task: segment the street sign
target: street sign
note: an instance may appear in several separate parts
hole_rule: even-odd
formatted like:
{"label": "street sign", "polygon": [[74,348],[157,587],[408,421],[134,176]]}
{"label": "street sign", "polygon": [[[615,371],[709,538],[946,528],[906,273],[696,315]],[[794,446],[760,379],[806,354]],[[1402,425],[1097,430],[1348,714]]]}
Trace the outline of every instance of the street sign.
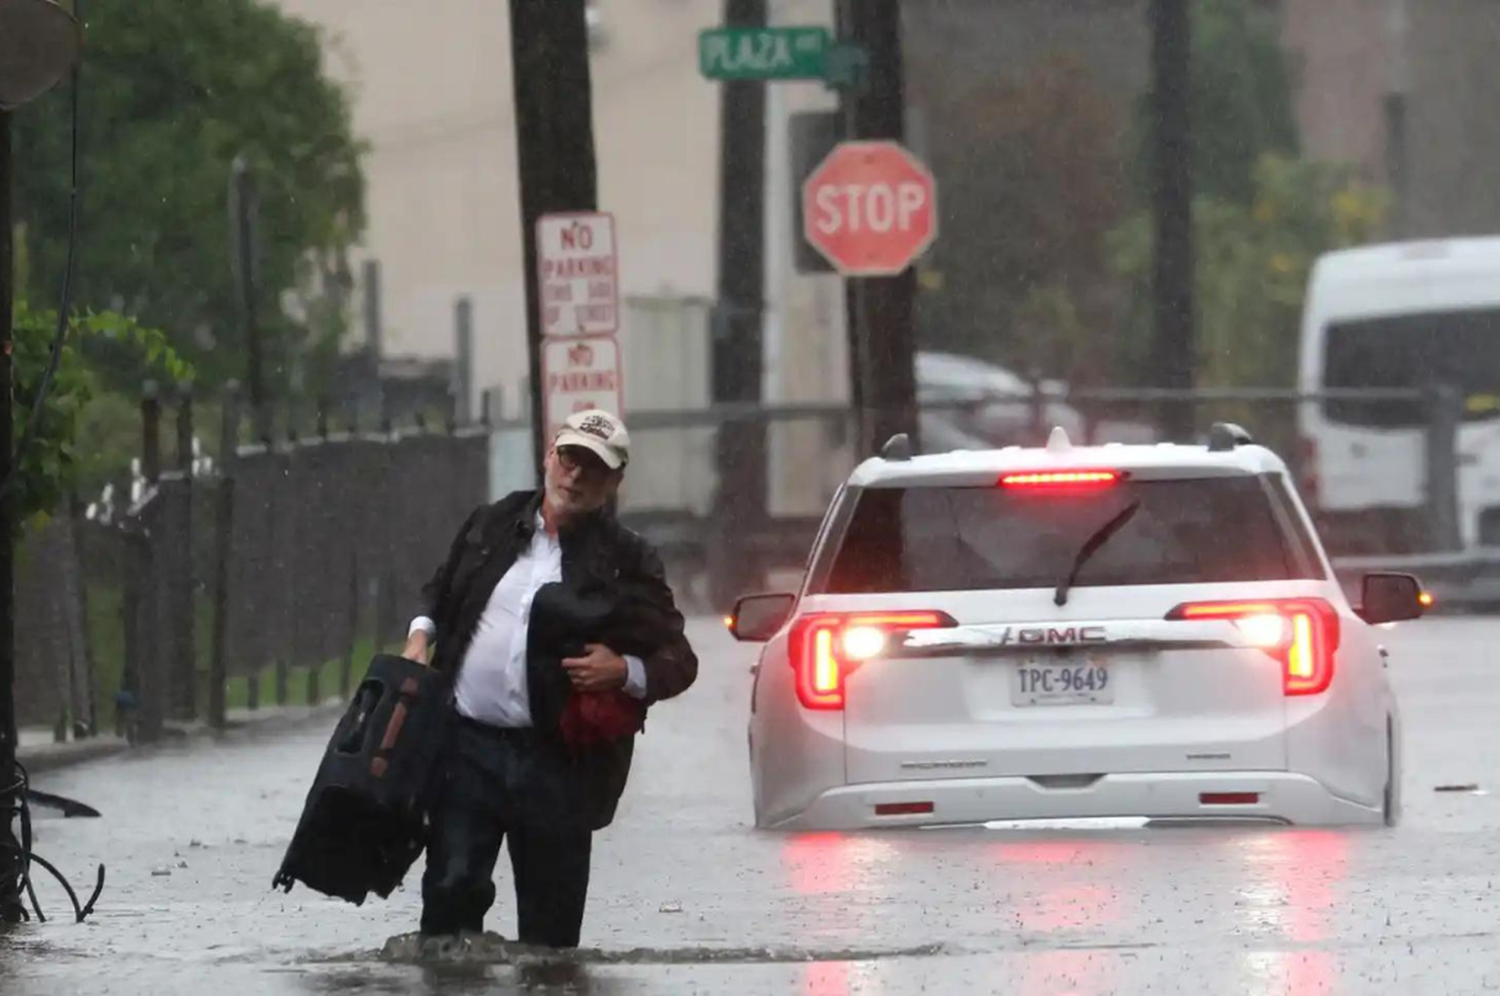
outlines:
{"label": "street sign", "polygon": [[830,88],[837,90],[863,90],[868,82],[870,58],[868,50],[859,45],[845,42],[832,45],[827,51],[824,58],[823,77]]}
{"label": "street sign", "polygon": [[619,329],[618,268],[613,215],[606,213],[560,213],[544,215],[537,222],[538,275],[541,297],[541,325],[544,338],[614,334]]}
{"label": "street sign", "polygon": [[618,343],[614,336],[554,338],[544,340],[542,363],[545,415],[547,426],[546,439],[551,440],[569,415],[586,410],[603,409],[623,418],[623,380]]}
{"label": "street sign", "polygon": [[888,276],[902,273],[934,240],[937,232],[936,183],[928,169],[896,141],[853,141],[840,143],[808,177],[802,188],[804,237],[845,276]]}
{"label": "street sign", "polygon": [[701,31],[699,37],[700,72],[705,78],[723,80],[822,79],[824,71],[824,57],[832,42],[830,31],[823,27],[721,27]]}

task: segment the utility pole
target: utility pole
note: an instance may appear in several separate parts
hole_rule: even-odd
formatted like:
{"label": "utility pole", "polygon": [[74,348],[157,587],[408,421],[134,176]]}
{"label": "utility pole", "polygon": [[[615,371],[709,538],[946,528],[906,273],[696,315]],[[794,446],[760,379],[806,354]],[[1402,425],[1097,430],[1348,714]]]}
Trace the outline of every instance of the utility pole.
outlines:
{"label": "utility pole", "polygon": [[[15,662],[14,619],[14,504],[13,393],[14,249],[13,245],[11,111],[46,92],[75,67],[81,43],[79,24],[73,15],[51,2],[22,3],[0,0],[0,923],[16,922],[27,918],[20,891],[23,855],[14,831],[14,817],[18,804],[17,729],[14,694]],[[75,75],[74,114],[77,108]]]}
{"label": "utility pole", "polygon": [[248,389],[252,413],[252,424],[258,441],[269,446],[272,438],[270,411],[265,389],[262,333],[258,319],[257,297],[259,280],[258,244],[259,203],[252,170],[244,154],[235,157],[232,164],[230,196],[233,248],[243,339],[246,348]]}
{"label": "utility pole", "polygon": [[536,227],[541,215],[565,211],[593,211],[597,209],[597,179],[592,122],[591,82],[585,0],[510,0],[512,59],[524,262],[534,461],[538,475],[547,446],[542,375],[542,334]]}
{"label": "utility pole", "polygon": [[[765,192],[766,84],[757,80],[726,81],[720,89],[720,134],[717,305],[712,323],[712,401],[716,403],[760,403],[763,372],[763,309],[765,266],[764,200]],[[720,423],[716,438],[717,488],[709,550],[710,600],[715,607],[726,610],[737,595],[759,588],[759,569],[744,541],[764,522],[766,486],[766,425],[759,420],[737,419]],[[766,27],[768,0],[724,0],[724,27]]]}
{"label": "utility pole", "polygon": [[458,298],[454,308],[455,356],[453,393],[454,407],[453,416],[455,424],[466,425],[471,423],[474,418],[472,400],[474,352],[473,338],[472,301],[467,295]]}
{"label": "utility pole", "polygon": [[[1195,264],[1192,236],[1192,153],[1190,107],[1191,22],[1188,0],[1151,0],[1154,142],[1153,192],[1156,221],[1153,288],[1155,327],[1153,362],[1156,381],[1161,387],[1185,391],[1194,387],[1195,349],[1193,288]],[[1187,443],[1194,432],[1194,405],[1185,401],[1164,401],[1157,417],[1163,438]]]}
{"label": "utility pole", "polygon": [[1410,17],[1407,0],[1388,0],[1386,19],[1386,37],[1388,53],[1386,94],[1384,99],[1386,179],[1393,195],[1390,229],[1395,238],[1405,238],[1410,234],[1408,101],[1411,90]]}
{"label": "utility pole", "polygon": [[[13,517],[12,488],[0,492],[0,580],[0,922],[14,922],[25,916],[19,893],[20,848],[12,829],[12,812],[17,798],[9,789],[16,770],[17,731],[14,696],[14,544],[11,528]],[[0,481],[8,480],[13,470],[12,384],[13,298],[13,259],[11,113],[0,107]]]}
{"label": "utility pole", "polygon": [[[915,271],[911,267],[896,276],[852,278],[845,283],[853,407],[859,414],[858,453],[866,455],[897,433],[908,433],[915,450],[919,445],[914,376],[915,344],[914,313]],[[903,141],[905,124],[904,87],[899,0],[838,0],[836,11],[840,39],[862,47],[869,57],[868,83],[842,91],[845,139],[883,139]]]}
{"label": "utility pole", "polygon": [[382,425],[388,414],[384,385],[381,378],[382,360],[384,353],[381,276],[381,265],[377,259],[363,260],[361,271],[362,315],[365,334],[366,352],[369,358],[369,379],[366,392],[362,390],[356,413],[356,421],[360,418],[363,408],[368,407],[370,420],[377,425]]}

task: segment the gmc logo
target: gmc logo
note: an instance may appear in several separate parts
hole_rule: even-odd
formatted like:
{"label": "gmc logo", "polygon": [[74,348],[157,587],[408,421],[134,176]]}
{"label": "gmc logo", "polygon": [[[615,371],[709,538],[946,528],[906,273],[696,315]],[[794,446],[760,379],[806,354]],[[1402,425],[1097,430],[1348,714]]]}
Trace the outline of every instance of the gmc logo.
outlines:
{"label": "gmc logo", "polygon": [[1006,627],[1001,638],[1001,645],[1021,644],[1026,645],[1054,645],[1104,643],[1109,639],[1104,626],[1091,626],[1056,628],[1052,627],[1028,627],[1024,628]]}

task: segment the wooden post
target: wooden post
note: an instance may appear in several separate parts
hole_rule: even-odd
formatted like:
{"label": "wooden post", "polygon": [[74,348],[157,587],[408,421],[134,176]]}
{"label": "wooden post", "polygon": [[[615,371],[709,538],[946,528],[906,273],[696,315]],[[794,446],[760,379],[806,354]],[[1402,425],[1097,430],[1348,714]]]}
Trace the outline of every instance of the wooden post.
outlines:
{"label": "wooden post", "polygon": [[209,679],[209,721],[214,730],[223,731],[226,726],[227,643],[229,600],[229,564],[232,554],[234,508],[235,466],[241,414],[237,386],[231,383],[225,393],[218,467],[219,480],[216,505],[215,538],[215,572],[213,582],[213,632]]}
{"label": "wooden post", "polygon": [[177,533],[172,554],[176,568],[170,581],[169,619],[173,634],[172,684],[173,716],[180,720],[191,720],[197,717],[196,595],[196,560],[194,554],[193,509],[193,459],[194,415],[190,384],[179,388],[176,424],[176,461],[181,480],[173,483],[174,501],[167,510],[175,513],[168,527]]}

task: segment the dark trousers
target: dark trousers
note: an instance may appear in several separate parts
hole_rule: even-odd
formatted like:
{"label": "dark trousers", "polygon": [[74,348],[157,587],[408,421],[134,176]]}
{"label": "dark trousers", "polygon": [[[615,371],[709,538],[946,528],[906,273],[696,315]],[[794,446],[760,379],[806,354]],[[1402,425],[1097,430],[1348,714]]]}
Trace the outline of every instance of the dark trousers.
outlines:
{"label": "dark trousers", "polygon": [[422,886],[423,908],[420,930],[425,934],[481,933],[484,917],[496,896],[493,874],[501,843],[508,843],[518,908],[518,941],[557,948],[578,946],[589,878],[592,832],[585,819],[579,784],[562,749],[526,730],[503,730],[461,719],[444,766],[444,782],[434,809]]}

